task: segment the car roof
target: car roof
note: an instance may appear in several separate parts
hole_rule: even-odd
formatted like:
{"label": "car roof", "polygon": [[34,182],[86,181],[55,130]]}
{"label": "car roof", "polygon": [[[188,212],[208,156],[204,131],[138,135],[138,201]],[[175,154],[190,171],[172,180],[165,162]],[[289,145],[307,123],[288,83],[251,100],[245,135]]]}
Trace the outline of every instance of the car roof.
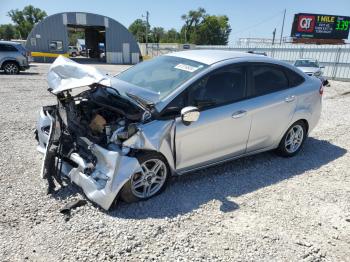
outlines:
{"label": "car roof", "polygon": [[20,43],[11,41],[8,41],[0,40],[0,44],[4,44],[15,45],[20,45]]}
{"label": "car roof", "polygon": [[248,53],[234,51],[226,50],[189,50],[187,51],[183,51],[171,53],[167,54],[167,56],[172,56],[179,57],[199,62],[204,64],[211,65],[218,62],[230,59],[248,57],[261,57],[261,55],[252,54]]}

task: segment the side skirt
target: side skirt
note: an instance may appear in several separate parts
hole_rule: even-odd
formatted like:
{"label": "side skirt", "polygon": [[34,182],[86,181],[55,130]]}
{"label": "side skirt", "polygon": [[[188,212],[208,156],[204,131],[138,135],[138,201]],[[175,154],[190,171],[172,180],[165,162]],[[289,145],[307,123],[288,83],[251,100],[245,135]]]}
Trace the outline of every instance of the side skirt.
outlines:
{"label": "side skirt", "polygon": [[194,166],[188,167],[189,168],[184,168],[177,170],[176,171],[175,175],[182,175],[195,171],[214,166],[231,161],[237,159],[256,154],[272,150],[276,148],[276,147],[274,144],[273,146],[257,150],[248,153],[240,154],[242,155],[224,157],[223,159],[214,161],[209,163],[206,163]]}

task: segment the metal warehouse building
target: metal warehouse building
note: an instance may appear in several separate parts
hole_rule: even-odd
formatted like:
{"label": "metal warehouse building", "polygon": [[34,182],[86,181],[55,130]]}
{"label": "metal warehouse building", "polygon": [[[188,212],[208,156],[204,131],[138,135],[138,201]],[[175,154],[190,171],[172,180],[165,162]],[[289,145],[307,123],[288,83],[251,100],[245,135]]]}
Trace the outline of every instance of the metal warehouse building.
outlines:
{"label": "metal warehouse building", "polygon": [[140,54],[140,50],[138,45],[132,34],[122,25],[113,19],[103,16],[89,13],[73,12],[65,12],[52,15],[47,17],[36,25],[28,36],[26,43],[27,50],[31,51],[34,61],[43,62],[51,62],[59,55],[63,55],[68,56],[69,37],[68,34],[71,30],[81,30],[85,32],[85,38],[86,50],[90,49],[91,57],[99,56],[94,51],[99,50],[99,44],[103,43],[105,50],[105,58],[107,63],[124,64],[135,64],[139,62]]}

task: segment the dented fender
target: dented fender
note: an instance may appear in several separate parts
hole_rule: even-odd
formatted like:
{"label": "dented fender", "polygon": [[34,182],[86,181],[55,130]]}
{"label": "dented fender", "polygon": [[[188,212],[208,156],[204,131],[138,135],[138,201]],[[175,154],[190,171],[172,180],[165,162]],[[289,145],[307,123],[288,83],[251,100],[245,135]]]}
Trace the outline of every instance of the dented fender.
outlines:
{"label": "dented fender", "polygon": [[128,139],[123,142],[123,146],[134,149],[145,150],[150,150],[158,152],[162,154],[166,159],[173,174],[175,171],[175,146],[174,142],[175,136],[175,120],[167,120],[161,121],[157,121],[153,121],[144,125],[140,125],[138,132]]}

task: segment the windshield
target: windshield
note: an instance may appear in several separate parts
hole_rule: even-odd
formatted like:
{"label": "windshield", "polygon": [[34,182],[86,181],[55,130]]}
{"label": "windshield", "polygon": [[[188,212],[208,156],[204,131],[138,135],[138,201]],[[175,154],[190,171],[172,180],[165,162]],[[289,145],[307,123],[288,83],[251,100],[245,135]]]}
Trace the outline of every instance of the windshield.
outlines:
{"label": "windshield", "polygon": [[314,60],[298,60],[295,62],[295,66],[298,67],[319,67],[318,62]]}
{"label": "windshield", "polygon": [[160,99],[164,98],[184,82],[189,79],[202,70],[207,67],[207,65],[194,61],[182,58],[170,56],[162,56],[143,62],[121,73],[114,77],[137,86],[156,92],[160,95]]}

